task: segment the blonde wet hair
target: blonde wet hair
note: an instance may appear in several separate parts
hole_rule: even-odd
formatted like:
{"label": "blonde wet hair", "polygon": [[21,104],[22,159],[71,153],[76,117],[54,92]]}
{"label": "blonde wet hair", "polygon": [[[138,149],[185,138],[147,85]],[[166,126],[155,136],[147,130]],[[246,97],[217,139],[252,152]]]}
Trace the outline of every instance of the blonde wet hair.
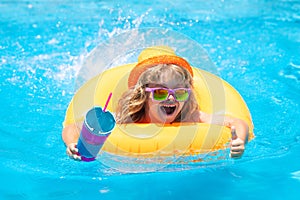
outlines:
{"label": "blonde wet hair", "polygon": [[[190,73],[184,68],[171,64],[159,64],[152,67],[143,72],[139,78],[135,86],[130,88],[125,92],[123,94],[118,103],[116,111],[116,119],[117,123],[121,124],[132,123],[137,123],[142,120],[145,115],[145,106],[146,102],[149,97],[149,93],[145,92],[145,88],[150,84],[163,84],[167,77],[175,80],[184,87],[193,89],[193,79]],[[185,102],[183,107],[180,112],[175,119],[174,122],[193,121],[193,115],[199,111],[198,104],[192,91],[191,91],[189,99]]]}

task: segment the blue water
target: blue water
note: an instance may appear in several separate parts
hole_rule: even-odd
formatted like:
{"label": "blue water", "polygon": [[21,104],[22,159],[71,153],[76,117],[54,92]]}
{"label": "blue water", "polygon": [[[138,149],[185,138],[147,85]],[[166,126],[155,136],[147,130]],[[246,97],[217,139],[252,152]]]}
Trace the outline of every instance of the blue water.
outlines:
{"label": "blue water", "polygon": [[[300,104],[300,1],[283,0],[273,1],[269,0],[167,1],[116,1],[54,0],[48,1],[2,0],[0,4],[0,128],[1,132],[0,147],[0,174],[1,180],[0,199],[85,199],[89,198],[104,199],[281,199],[299,199],[300,177]],[[98,45],[127,30],[152,27],[168,28],[192,38],[206,50],[217,69],[219,75],[234,86],[241,94],[249,106],[255,127],[256,138],[247,145],[247,149],[243,158],[235,161],[228,159],[214,165],[209,164],[194,169],[165,172],[126,174],[111,169],[98,162],[88,163],[74,162],[65,155],[65,147],[61,140],[62,123],[67,105],[75,92],[77,76],[86,57]]]}

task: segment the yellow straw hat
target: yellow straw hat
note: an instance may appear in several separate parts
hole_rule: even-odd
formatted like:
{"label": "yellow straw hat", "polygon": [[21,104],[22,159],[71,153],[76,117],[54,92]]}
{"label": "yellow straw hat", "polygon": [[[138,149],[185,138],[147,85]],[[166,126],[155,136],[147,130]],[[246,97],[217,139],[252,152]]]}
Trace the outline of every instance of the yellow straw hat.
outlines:
{"label": "yellow straw hat", "polygon": [[184,59],[180,57],[175,54],[174,50],[169,47],[165,46],[157,46],[153,47],[149,47],[142,51],[138,58],[138,63],[131,71],[128,80],[128,87],[130,88],[135,86],[141,74],[148,69],[155,66],[159,64],[173,64],[184,68],[189,71],[189,72],[193,78],[193,72],[191,67],[189,63]]}

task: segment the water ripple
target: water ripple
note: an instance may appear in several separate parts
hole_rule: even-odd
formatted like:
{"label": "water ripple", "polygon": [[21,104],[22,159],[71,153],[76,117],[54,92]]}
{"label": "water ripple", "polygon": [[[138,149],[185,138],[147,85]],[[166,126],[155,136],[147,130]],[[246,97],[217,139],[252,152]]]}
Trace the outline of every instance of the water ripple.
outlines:
{"label": "water ripple", "polygon": [[287,79],[293,80],[297,82],[295,83],[300,83],[300,64],[296,63],[290,62],[284,69],[279,72],[279,75]]}

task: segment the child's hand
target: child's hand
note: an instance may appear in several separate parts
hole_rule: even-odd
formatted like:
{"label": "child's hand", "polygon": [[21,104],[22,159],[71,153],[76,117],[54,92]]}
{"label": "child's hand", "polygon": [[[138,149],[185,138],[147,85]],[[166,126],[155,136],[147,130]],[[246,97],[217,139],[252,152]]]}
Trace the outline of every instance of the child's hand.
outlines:
{"label": "child's hand", "polygon": [[75,160],[76,160],[80,161],[81,159],[81,157],[78,152],[77,145],[76,143],[70,143],[67,147],[66,152],[69,157]]}
{"label": "child's hand", "polygon": [[244,152],[245,148],[245,142],[237,136],[236,131],[234,126],[232,126],[231,129],[232,139],[230,145],[230,157],[233,158],[241,158]]}

